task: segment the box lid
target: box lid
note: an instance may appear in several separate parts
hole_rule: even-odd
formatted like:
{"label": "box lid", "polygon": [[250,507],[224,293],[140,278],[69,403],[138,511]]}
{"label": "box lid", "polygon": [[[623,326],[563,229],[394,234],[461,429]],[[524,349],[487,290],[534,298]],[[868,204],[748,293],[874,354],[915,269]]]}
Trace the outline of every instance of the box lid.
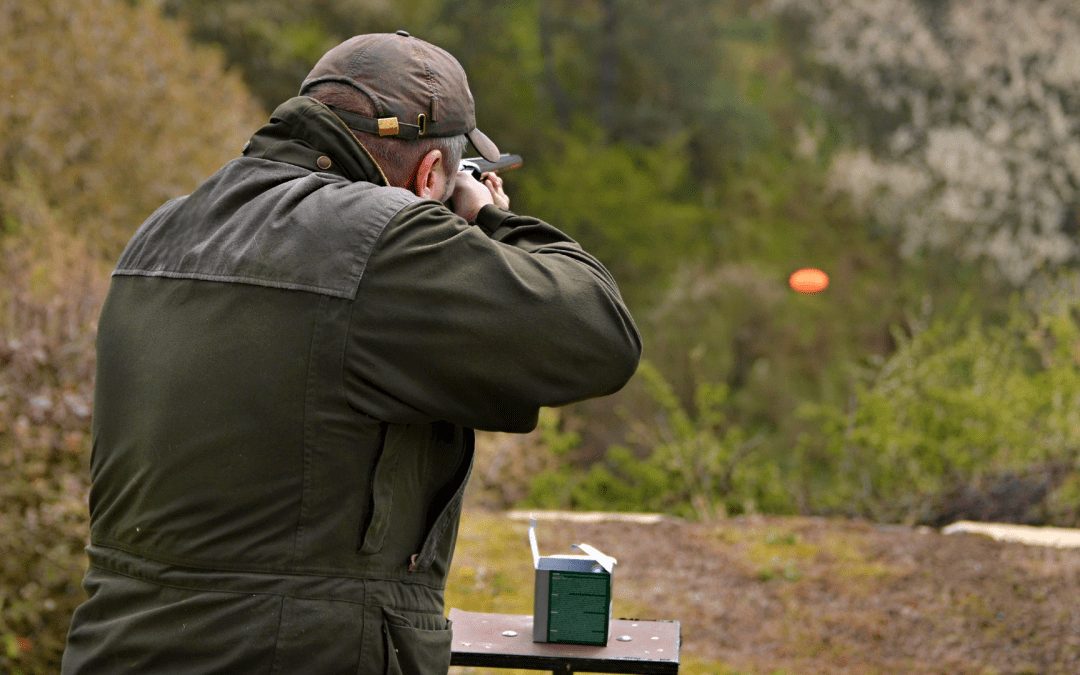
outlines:
{"label": "box lid", "polygon": [[[599,564],[608,574],[612,574],[617,561],[614,557],[605,554],[589,544],[581,543],[572,546],[581,551],[584,555],[556,555],[542,557],[546,560],[565,560],[570,561],[575,560],[590,561]],[[535,569],[543,569],[549,567],[541,563],[542,558],[539,553],[536,535],[536,519],[530,519],[529,538]]]}

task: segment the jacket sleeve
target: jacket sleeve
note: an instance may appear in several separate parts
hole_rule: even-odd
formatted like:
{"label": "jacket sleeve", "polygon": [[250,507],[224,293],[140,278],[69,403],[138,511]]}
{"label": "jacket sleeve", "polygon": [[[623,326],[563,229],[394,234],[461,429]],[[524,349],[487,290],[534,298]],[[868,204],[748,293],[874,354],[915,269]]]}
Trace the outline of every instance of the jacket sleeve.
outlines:
{"label": "jacket sleeve", "polygon": [[440,420],[478,429],[521,432],[535,428],[539,407],[560,405],[618,391],[635,372],[642,347],[639,334],[609,272],[568,236],[542,221],[485,206],[473,227],[437,202],[425,201],[407,206],[387,224],[370,258],[353,304],[345,367],[345,386],[352,407],[390,423],[423,423]]}

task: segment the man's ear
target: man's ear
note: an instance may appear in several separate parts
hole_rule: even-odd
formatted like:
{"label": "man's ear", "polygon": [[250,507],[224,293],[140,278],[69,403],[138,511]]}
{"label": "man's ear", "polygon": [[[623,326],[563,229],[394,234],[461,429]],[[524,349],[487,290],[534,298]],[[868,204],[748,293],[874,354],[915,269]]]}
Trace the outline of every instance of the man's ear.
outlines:
{"label": "man's ear", "polygon": [[446,179],[443,169],[443,155],[440,149],[432,149],[424,155],[418,165],[414,185],[415,194],[421,198],[441,200],[445,186]]}

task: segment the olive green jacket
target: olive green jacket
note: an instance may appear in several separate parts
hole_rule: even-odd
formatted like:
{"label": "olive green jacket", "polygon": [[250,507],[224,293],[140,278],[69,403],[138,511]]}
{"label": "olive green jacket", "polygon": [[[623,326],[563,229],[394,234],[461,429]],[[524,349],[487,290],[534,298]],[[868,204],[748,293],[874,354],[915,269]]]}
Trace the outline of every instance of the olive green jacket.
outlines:
{"label": "olive green jacket", "polygon": [[90,598],[74,613],[63,672],[437,673],[448,668],[450,638],[442,598],[473,453],[473,429],[524,432],[536,426],[538,409],[614,392],[634,373],[640,351],[639,335],[609,273],[574,241],[547,223],[486,206],[472,226],[437,203],[385,185],[383,174],[338,118],[314,99],[299,97],[284,103],[237,157],[188,196],[166,203],[143,224],[120,258],[99,323],[92,473],[90,569],[84,582]]}

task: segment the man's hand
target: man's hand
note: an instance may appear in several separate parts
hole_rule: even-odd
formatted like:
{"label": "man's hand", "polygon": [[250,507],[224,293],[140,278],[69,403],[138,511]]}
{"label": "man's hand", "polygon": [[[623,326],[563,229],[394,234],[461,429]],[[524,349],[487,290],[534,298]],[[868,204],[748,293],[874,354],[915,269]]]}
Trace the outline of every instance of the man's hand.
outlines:
{"label": "man's hand", "polygon": [[457,176],[451,200],[451,205],[454,212],[469,222],[474,222],[480,209],[487,204],[493,204],[502,209],[509,209],[510,199],[503,190],[503,184],[502,179],[492,172],[484,173],[481,177],[483,182],[475,180],[468,171],[460,171]]}

